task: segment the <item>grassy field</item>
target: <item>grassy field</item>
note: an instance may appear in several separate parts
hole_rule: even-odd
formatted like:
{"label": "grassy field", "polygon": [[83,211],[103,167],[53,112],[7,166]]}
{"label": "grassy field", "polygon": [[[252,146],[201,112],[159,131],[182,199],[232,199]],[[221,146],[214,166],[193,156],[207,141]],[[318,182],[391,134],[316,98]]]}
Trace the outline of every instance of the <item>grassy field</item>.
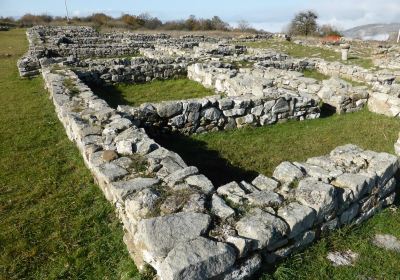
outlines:
{"label": "grassy field", "polygon": [[157,103],[163,101],[165,101],[198,98],[215,95],[214,91],[210,89],[207,89],[201,84],[186,78],[178,78],[180,79],[164,80],[156,80],[150,83],[132,85],[130,84],[120,84],[101,87],[93,87],[93,92],[107,101],[110,106],[115,107],[122,104],[134,106],[138,106],[143,103]]}
{"label": "grassy field", "polygon": [[53,106],[48,98],[48,94],[43,88],[42,79],[21,80],[16,69],[16,61],[26,50],[27,44],[23,30],[14,30],[7,32],[0,32],[0,170],[0,279],[141,279],[122,241],[122,228],[114,214],[113,208],[105,199],[101,191],[94,183],[91,175],[84,165],[80,155],[74,144],[67,139],[63,128],[55,115]]}
{"label": "grassy field", "polygon": [[332,50],[319,47],[299,45],[292,42],[275,39],[270,39],[270,40],[255,42],[248,42],[243,44],[255,48],[262,48],[271,49],[288,54],[290,56],[297,58],[303,58],[307,57],[314,58],[312,57],[324,59],[328,61],[340,61],[345,64],[356,65],[366,68],[373,68],[374,65],[371,59],[365,56],[361,55],[350,55],[349,60],[345,62],[341,61],[341,54]]}

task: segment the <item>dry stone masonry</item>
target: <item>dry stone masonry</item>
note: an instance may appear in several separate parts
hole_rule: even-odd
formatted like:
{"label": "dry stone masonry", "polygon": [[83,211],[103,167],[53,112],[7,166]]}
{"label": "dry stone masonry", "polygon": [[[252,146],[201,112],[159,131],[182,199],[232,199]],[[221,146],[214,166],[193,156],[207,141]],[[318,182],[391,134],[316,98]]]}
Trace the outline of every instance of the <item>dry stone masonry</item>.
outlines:
{"label": "dry stone masonry", "polygon": [[[147,37],[129,34],[99,35],[93,29],[73,27],[36,27],[29,30],[30,51],[19,63],[21,77],[41,72],[59,118],[69,138],[76,143],[86,164],[105,196],[115,207],[124,229],[124,242],[140,270],[147,264],[153,267],[161,280],[196,279],[246,279],[259,270],[264,263],[272,264],[304,248],[327,232],[351,223],[359,224],[394,202],[397,174],[400,167],[398,157],[390,154],[373,152],[350,144],[338,147],[326,155],[310,158],[303,162],[281,162],[270,177],[260,174],[251,181],[231,182],[222,186],[215,185],[194,166],[188,166],[179,155],[161,146],[149,136],[146,129],[177,131],[188,134],[236,128],[248,125],[264,125],[287,119],[311,119],[319,117],[319,102],[348,95],[350,101],[339,100],[335,105],[347,112],[362,104],[366,103],[368,96],[361,88],[354,87],[337,78],[322,82],[304,77],[299,71],[301,67],[319,67],[311,63],[292,60],[285,56],[267,55],[267,52],[257,54],[260,59],[252,69],[239,69],[226,62],[211,62],[212,58],[222,59],[250,55],[241,48],[217,44],[206,38],[186,37],[175,40],[161,35]],[[138,107],[120,106],[115,110],[93,93],[86,83],[146,82],[156,78],[166,79],[187,70],[190,77],[225,94],[201,99],[145,104]],[[127,44],[120,48],[122,54],[132,44],[142,49],[148,44],[179,46],[192,51],[194,47],[210,44],[203,52],[206,59],[200,62],[188,56],[185,60],[177,56],[157,57],[155,45],[148,48],[155,57],[143,57],[131,59],[83,59],[96,52],[110,57],[115,53],[107,53],[116,41]],[[378,86],[388,89],[387,94],[394,90],[390,84],[383,83]]]}

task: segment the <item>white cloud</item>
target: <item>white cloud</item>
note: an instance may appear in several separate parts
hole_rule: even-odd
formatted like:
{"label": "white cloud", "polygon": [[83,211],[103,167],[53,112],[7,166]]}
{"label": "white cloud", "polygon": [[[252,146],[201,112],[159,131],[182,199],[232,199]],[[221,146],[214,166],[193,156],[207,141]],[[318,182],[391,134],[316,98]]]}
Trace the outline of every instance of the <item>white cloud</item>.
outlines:
{"label": "white cloud", "polygon": [[265,10],[252,11],[247,12],[229,19],[230,22],[234,22],[241,18],[246,19],[254,27],[263,29],[274,32],[279,32],[288,25],[293,16],[299,11],[311,9],[317,12],[319,16],[319,24],[332,24],[343,30],[357,26],[366,24],[400,22],[400,7],[399,0],[383,0],[379,1],[373,0],[354,1],[348,0],[307,0],[292,2],[291,4],[281,5],[272,9],[267,10],[268,4]]}

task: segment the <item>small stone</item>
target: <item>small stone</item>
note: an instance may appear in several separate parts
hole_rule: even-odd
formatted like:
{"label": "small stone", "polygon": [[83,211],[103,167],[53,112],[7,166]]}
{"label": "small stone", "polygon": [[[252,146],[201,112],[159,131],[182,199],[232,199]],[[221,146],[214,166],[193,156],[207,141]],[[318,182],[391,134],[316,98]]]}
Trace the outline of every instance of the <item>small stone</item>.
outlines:
{"label": "small stone", "polygon": [[192,166],[191,166],[181,169],[180,169],[169,175],[165,178],[165,180],[168,184],[171,188],[172,187],[177,183],[192,175],[194,175],[198,173],[198,169],[196,167]]}
{"label": "small stone", "polygon": [[110,162],[118,158],[118,154],[113,150],[106,150],[104,151],[103,152],[103,153],[102,157],[104,161],[109,162]]}
{"label": "small stone", "polygon": [[395,237],[395,236],[387,234],[376,234],[373,240],[373,244],[378,247],[386,249],[392,251],[399,252],[400,254],[400,240]]}
{"label": "small stone", "polygon": [[134,179],[123,181],[114,182],[111,184],[114,197],[118,200],[125,200],[125,198],[131,194],[153,186],[158,184],[160,182],[159,179],[153,178],[134,178]]}
{"label": "small stone", "polygon": [[215,194],[213,194],[211,204],[211,212],[213,213],[222,219],[226,219],[234,215],[235,213],[235,211],[225,203],[225,201],[217,195]]}
{"label": "small stone", "polygon": [[329,252],[327,256],[327,259],[331,261],[334,267],[335,266],[353,266],[354,264],[357,260],[359,256],[357,253],[350,251],[352,250],[346,250],[348,251],[340,252]]}
{"label": "small stone", "polygon": [[214,189],[214,186],[210,180],[205,176],[201,174],[197,175],[193,175],[186,178],[185,181],[188,185],[192,187],[196,187],[200,189],[203,193],[207,194],[211,193]]}

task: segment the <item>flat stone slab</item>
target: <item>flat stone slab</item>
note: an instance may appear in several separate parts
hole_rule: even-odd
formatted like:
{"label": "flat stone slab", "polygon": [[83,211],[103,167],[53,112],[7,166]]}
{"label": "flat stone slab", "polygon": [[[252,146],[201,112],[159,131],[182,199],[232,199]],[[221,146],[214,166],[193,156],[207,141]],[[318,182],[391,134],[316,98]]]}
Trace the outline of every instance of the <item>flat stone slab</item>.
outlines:
{"label": "flat stone slab", "polygon": [[113,193],[117,199],[121,200],[125,200],[126,197],[135,192],[137,192],[155,185],[159,183],[160,181],[159,179],[155,178],[135,178],[130,180],[124,181],[113,182],[112,184],[113,188],[114,186]]}
{"label": "flat stone slab", "polygon": [[269,213],[258,208],[253,209],[237,222],[236,227],[237,231],[239,235],[247,238],[255,240],[256,248],[261,249],[273,245],[282,239],[288,233],[289,229],[288,225],[281,219]]}
{"label": "flat stone slab", "polygon": [[321,182],[311,178],[307,178],[300,181],[298,186],[295,190],[295,198],[302,204],[310,207],[317,211],[317,222],[321,222],[325,219],[329,220],[328,219],[335,212],[337,205],[335,194],[335,188],[331,185]]}
{"label": "flat stone slab", "polygon": [[376,234],[372,242],[375,245],[378,247],[386,249],[391,251],[400,252],[400,240],[395,237],[395,236],[387,234]]}
{"label": "flat stone slab", "polygon": [[140,221],[138,225],[137,240],[138,246],[142,246],[144,250],[151,252],[157,256],[166,256],[170,250],[171,250],[179,243],[187,241],[197,237],[205,233],[209,226],[211,220],[209,215],[198,213],[183,212],[179,213]]}
{"label": "flat stone slab", "polygon": [[278,216],[284,219],[289,226],[291,231],[289,237],[294,237],[303,232],[311,228],[316,220],[316,211],[310,207],[302,205],[297,202],[292,202],[282,208],[278,210]]}
{"label": "flat stone slab", "polygon": [[160,274],[163,280],[188,280],[186,279],[197,280],[208,279],[217,276],[225,271],[233,265],[236,259],[236,254],[234,248],[225,243],[217,242],[201,237],[185,242],[179,243],[176,247],[171,250],[161,266]]}

